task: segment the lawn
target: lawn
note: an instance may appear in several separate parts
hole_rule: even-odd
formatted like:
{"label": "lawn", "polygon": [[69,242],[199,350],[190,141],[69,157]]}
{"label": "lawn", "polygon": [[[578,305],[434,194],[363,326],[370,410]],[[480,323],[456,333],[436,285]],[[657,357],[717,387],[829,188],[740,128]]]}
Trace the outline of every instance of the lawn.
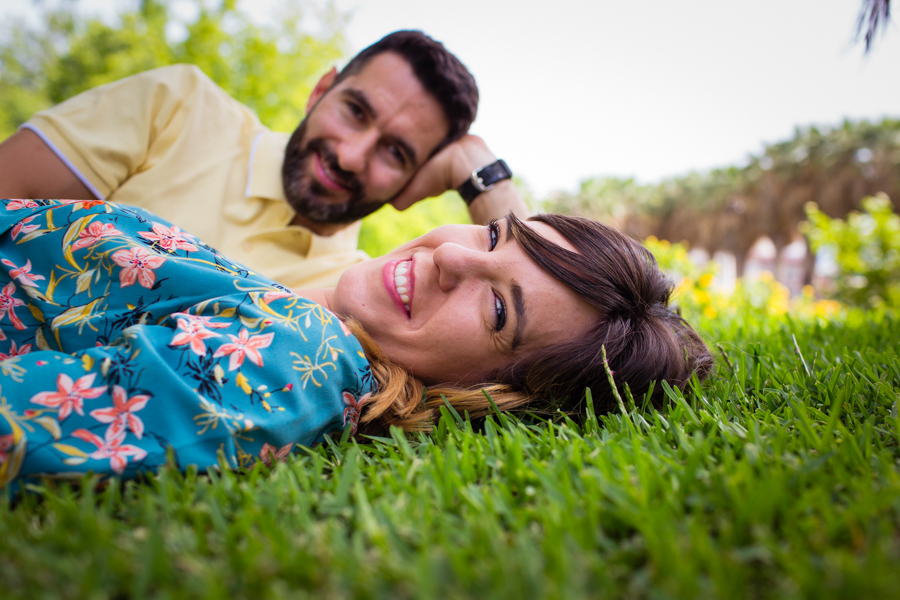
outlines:
{"label": "lawn", "polygon": [[76,491],[66,486],[45,487],[14,502],[0,500],[0,596],[26,598],[513,598],[900,598],[900,416],[899,316],[849,311],[823,318],[786,316],[701,321],[701,329],[718,353],[717,374],[687,397],[667,389],[670,404],[659,412],[625,397],[619,411],[577,424],[560,417],[496,416],[475,424],[448,411],[433,434],[405,437],[397,432],[366,444],[336,440],[269,469],[261,465],[241,474],[227,471],[206,476],[165,470],[145,481]]}

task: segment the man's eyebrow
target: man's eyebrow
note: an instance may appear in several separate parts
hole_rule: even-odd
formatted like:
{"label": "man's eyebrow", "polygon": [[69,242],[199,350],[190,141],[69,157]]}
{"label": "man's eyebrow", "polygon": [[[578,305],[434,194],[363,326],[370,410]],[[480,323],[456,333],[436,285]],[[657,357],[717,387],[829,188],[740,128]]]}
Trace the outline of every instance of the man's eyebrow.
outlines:
{"label": "man's eyebrow", "polygon": [[513,303],[516,314],[516,325],[511,347],[514,352],[518,346],[522,343],[526,321],[525,306],[523,294],[521,286],[513,279],[511,282],[511,291],[513,299]]}
{"label": "man's eyebrow", "polygon": [[349,96],[358,103],[371,119],[376,119],[378,115],[376,111],[369,101],[365,93],[361,90],[354,88],[347,88],[342,92],[346,95]]}
{"label": "man's eyebrow", "polygon": [[[378,118],[378,113],[371,104],[363,91],[355,88],[347,88],[342,92],[357,102],[370,119],[374,120]],[[396,136],[389,136],[391,142],[397,145],[408,158],[412,168],[418,168],[418,159],[415,149],[405,140]]]}

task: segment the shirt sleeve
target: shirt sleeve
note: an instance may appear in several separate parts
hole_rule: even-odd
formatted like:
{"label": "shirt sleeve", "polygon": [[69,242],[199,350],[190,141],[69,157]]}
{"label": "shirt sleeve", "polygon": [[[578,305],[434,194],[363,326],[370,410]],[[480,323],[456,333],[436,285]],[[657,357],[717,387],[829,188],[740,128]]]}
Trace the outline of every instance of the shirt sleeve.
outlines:
{"label": "shirt sleeve", "polygon": [[181,130],[190,127],[197,111],[213,96],[217,98],[226,96],[198,67],[191,65],[173,65],[145,72],[86,91],[49,109],[37,113],[22,127],[34,130],[91,190],[105,199],[126,180],[150,166],[147,161],[151,154],[162,154],[166,146],[177,142]]}

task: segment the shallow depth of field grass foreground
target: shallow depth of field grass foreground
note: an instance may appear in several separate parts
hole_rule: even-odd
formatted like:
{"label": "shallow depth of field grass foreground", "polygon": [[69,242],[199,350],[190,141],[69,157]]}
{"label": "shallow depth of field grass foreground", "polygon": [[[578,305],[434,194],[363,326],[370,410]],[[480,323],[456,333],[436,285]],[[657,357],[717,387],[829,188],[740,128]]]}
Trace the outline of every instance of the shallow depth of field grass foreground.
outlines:
{"label": "shallow depth of field grass foreground", "polygon": [[0,500],[0,597],[38,598],[534,598],[900,598],[900,415],[900,317],[853,312],[830,319],[704,322],[700,328],[719,353],[717,374],[691,398],[671,392],[669,406],[659,412],[624,401],[622,411],[578,423],[495,417],[474,425],[448,412],[433,435],[406,439],[398,433],[367,445],[345,442],[312,450],[270,470],[261,465],[245,473],[224,472],[207,476],[164,471],[144,482],[109,486],[99,492],[52,485],[13,503]]}

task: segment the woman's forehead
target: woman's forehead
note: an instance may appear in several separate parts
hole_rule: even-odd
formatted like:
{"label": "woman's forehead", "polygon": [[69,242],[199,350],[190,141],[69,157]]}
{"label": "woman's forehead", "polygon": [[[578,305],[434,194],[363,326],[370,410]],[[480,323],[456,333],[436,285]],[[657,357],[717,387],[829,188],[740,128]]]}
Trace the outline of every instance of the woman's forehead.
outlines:
{"label": "woman's forehead", "polygon": [[566,238],[550,225],[540,221],[520,221],[521,225],[528,227],[545,239],[550,242],[565,249],[574,253],[579,253],[576,249]]}

